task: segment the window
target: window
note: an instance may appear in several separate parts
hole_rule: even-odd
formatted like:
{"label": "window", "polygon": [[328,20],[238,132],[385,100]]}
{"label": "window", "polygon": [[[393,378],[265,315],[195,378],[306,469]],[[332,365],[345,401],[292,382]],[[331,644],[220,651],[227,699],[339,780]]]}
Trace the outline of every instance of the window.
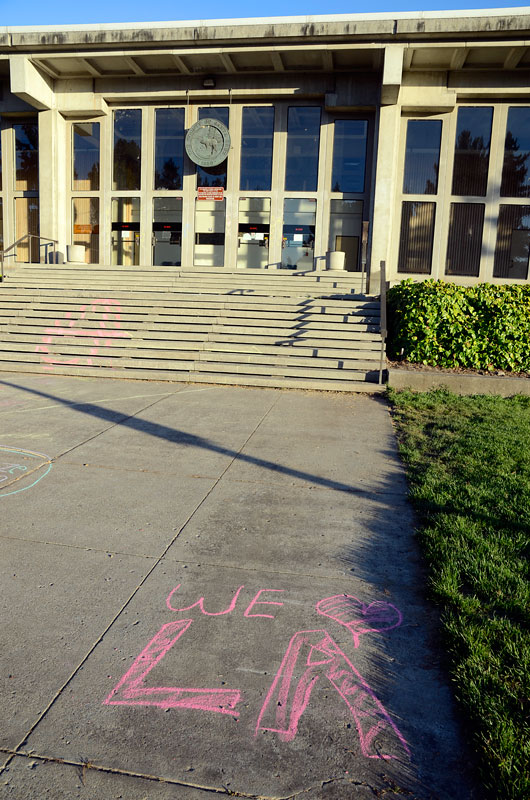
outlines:
{"label": "window", "polygon": [[438,182],[442,120],[408,120],[407,133],[403,190],[403,194],[436,194],[438,189]]}
{"label": "window", "polygon": [[336,120],[334,124],[334,141],[331,191],[338,192],[351,192],[360,193],[364,192],[366,161],[367,135],[367,120]]}
{"label": "window", "polygon": [[273,147],[274,119],[274,108],[270,107],[243,107],[242,128],[241,157],[240,190],[245,191],[270,191],[271,187]]}
{"label": "window", "polygon": [[38,190],[39,183],[38,140],[38,124],[35,122],[28,122],[13,125],[13,129],[15,133],[16,169],[15,190],[29,191]]}
{"label": "window", "polygon": [[139,190],[141,179],[141,133],[142,113],[140,109],[114,111],[114,157],[113,190]]}
{"label": "window", "polygon": [[321,109],[317,107],[290,107],[288,113],[287,150],[285,185],[285,191],[317,191],[320,132]]}
{"label": "window", "polygon": [[485,205],[475,203],[451,203],[445,275],[451,275],[478,276],[480,271],[480,262]]}
{"label": "window", "polygon": [[454,159],[452,190],[452,195],[481,196],[486,196],[488,175],[493,109],[486,107],[461,107],[458,112]]}
{"label": "window", "polygon": [[313,263],[316,216],[316,199],[284,199],[284,217],[282,247],[282,268],[289,269],[313,269]]}
{"label": "window", "polygon": [[516,205],[501,205],[499,213],[493,276],[497,278],[528,279],[530,244],[530,206]]}
{"label": "window", "polygon": [[412,273],[427,274],[431,273],[436,203],[429,202],[417,202],[405,201],[402,205],[402,211],[400,241],[398,263],[398,273]]}
{"label": "window", "polygon": [[183,108],[175,108],[171,109],[157,109],[155,113],[156,124],[155,147],[155,170],[154,189],[181,190],[183,185],[184,147],[184,119],[185,113]]}
{"label": "window", "polygon": [[[221,164],[211,167],[203,167],[197,166],[197,186],[200,187],[206,186],[219,187],[226,189],[227,183],[227,167],[228,159],[225,159]],[[215,119],[224,124],[226,128],[229,128],[229,108],[225,107],[219,108],[214,108],[208,107],[199,109],[199,120],[210,118]]]}
{"label": "window", "polygon": [[73,190],[88,191],[99,190],[100,186],[100,123],[74,123],[72,127],[73,147],[73,179],[72,186]]}
{"label": "window", "polygon": [[508,112],[503,169],[500,194],[504,197],[530,197],[530,107],[511,107]]}

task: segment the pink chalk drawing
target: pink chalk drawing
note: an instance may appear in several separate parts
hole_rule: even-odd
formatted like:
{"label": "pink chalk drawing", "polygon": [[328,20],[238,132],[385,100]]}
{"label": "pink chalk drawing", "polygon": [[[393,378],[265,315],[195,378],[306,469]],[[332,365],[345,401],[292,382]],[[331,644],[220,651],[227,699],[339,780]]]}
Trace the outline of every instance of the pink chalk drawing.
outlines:
{"label": "pink chalk drawing", "polygon": [[264,618],[275,619],[274,615],[266,614],[251,614],[250,611],[256,605],[270,605],[283,606],[282,602],[258,600],[262,593],[267,592],[282,592],[285,590],[273,589],[260,589],[255,596],[245,611],[243,615],[248,618],[255,618],[259,617]]}
{"label": "pink chalk drawing", "polygon": [[[297,733],[299,721],[308,704],[313,690],[320,677],[324,676],[338,692],[352,713],[359,737],[362,754],[368,758],[377,759],[398,759],[400,750],[410,757],[410,750],[406,741],[371,688],[327,632],[323,629],[296,632],[291,639],[284,657],[259,714],[255,730],[255,737],[262,731],[277,733],[283,742],[293,741]],[[375,742],[377,735],[382,732],[391,737],[396,753],[379,753]],[[297,664],[305,667],[302,676],[295,682],[293,678]]]}
{"label": "pink chalk drawing", "polygon": [[238,690],[215,688],[211,689],[170,687],[147,687],[144,682],[147,675],[169,651],[190,626],[193,620],[185,619],[164,624],[155,636],[144,649],[105,700],[105,705],[154,706],[164,709],[183,708],[214,712],[238,717],[239,713],[235,709],[242,695]]}
{"label": "pink chalk drawing", "polygon": [[[204,607],[205,596],[200,598],[192,604],[186,607],[176,608],[172,605],[172,600],[173,596],[181,586],[179,583],[170,593],[166,599],[166,606],[171,611],[177,613],[189,611],[197,606],[202,614],[208,616],[224,616],[232,613],[237,603],[240,594],[244,587],[244,585],[239,586],[227,608],[221,611],[213,612],[206,611]],[[262,600],[259,599],[264,592],[283,592],[283,589],[260,589],[254,597],[251,602],[243,613],[243,616],[249,618],[264,618],[275,619],[274,615],[266,614],[251,614],[250,611],[256,605],[270,605],[283,606],[282,602]]]}
{"label": "pink chalk drawing", "polygon": [[166,600],[166,605],[170,611],[177,612],[189,611],[195,607],[198,606],[202,614],[209,616],[222,616],[231,613],[235,607],[240,593],[244,587],[244,585],[240,586],[235,593],[229,606],[225,610],[217,612],[209,612],[204,609],[204,597],[202,597],[194,603],[186,607],[180,608],[175,608],[171,605],[171,601],[174,594],[180,588],[181,584],[178,584],[169,594]]}
{"label": "pink chalk drawing", "polygon": [[[41,362],[45,364],[45,369],[52,369],[56,366],[91,366],[93,362],[93,357],[99,356],[101,348],[111,347],[113,339],[131,338],[131,334],[122,328],[121,317],[121,307],[117,300],[110,299],[95,299],[89,304],[82,306],[79,313],[74,317],[73,312],[66,312],[64,320],[55,320],[53,327],[46,328],[41,344],[37,345],[35,349],[35,353],[42,353]],[[92,343],[88,355],[71,358],[53,356],[54,340],[58,343],[54,346],[59,346],[64,337],[74,337],[79,340],[75,344]],[[89,314],[97,315],[98,327],[88,328],[80,327],[80,321],[85,320]],[[110,367],[112,362],[108,361]]]}
{"label": "pink chalk drawing", "polygon": [[384,601],[375,601],[367,605],[354,596],[345,594],[334,596],[320,600],[316,605],[317,612],[337,622],[348,629],[352,634],[355,648],[359,647],[359,639],[361,635],[368,633],[375,633],[390,630],[400,626],[402,621],[401,612],[393,605]]}

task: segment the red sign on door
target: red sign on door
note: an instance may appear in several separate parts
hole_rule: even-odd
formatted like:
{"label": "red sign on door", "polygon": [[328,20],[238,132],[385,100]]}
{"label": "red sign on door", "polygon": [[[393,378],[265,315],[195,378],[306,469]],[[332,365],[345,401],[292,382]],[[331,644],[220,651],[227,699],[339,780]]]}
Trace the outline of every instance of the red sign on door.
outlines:
{"label": "red sign on door", "polygon": [[221,187],[198,187],[198,200],[222,201],[224,198],[224,189]]}

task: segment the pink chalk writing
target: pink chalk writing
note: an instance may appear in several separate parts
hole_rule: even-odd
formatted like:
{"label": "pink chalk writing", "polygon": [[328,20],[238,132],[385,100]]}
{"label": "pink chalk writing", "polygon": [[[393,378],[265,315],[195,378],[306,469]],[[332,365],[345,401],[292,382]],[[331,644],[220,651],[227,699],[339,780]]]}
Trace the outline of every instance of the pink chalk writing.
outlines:
{"label": "pink chalk writing", "polygon": [[250,614],[251,609],[256,605],[270,605],[283,606],[282,602],[269,601],[263,600],[259,600],[260,595],[265,592],[283,592],[283,590],[273,589],[260,589],[255,596],[245,611],[244,616],[248,618],[256,617],[260,617],[274,619],[275,617],[269,614]]}
{"label": "pink chalk writing", "polygon": [[319,601],[316,605],[317,612],[337,622],[348,629],[352,634],[355,648],[359,647],[359,639],[361,635],[372,632],[381,632],[398,627],[402,621],[402,616],[399,610],[391,604],[384,601],[375,601],[367,605],[354,596],[344,594],[330,597]]}
{"label": "pink chalk writing", "polygon": [[[313,689],[321,676],[326,677],[345,702],[353,716],[359,736],[361,751],[365,757],[376,759],[389,759],[398,757],[399,750],[403,749],[408,756],[410,751],[404,738],[370,687],[343,652],[325,630],[309,630],[298,632],[293,636],[258,717],[255,735],[262,731],[276,732],[282,740],[287,742],[293,740],[297,734],[299,721],[309,702]],[[384,731],[394,742],[396,753],[380,753],[375,742],[377,735]],[[301,662],[305,669],[301,677],[293,682],[296,665]]]}
{"label": "pink chalk writing", "polygon": [[[64,320],[55,320],[53,327],[46,328],[40,345],[36,345],[35,352],[42,353],[41,360],[49,370],[58,365],[66,365],[91,366],[93,362],[92,357],[99,355],[100,348],[112,346],[112,339],[130,338],[130,334],[122,328],[121,317],[121,307],[117,300],[110,299],[94,299],[91,304],[82,306],[79,313],[74,317],[72,312],[66,312]],[[53,349],[64,343],[64,337],[80,339],[76,343],[92,343],[88,356],[69,358],[59,358],[53,355]],[[96,314],[99,327],[85,328],[79,327],[80,321],[86,319],[89,314]]]}
{"label": "pink chalk writing", "polygon": [[168,609],[174,612],[179,612],[188,611],[197,606],[198,606],[202,614],[209,616],[222,616],[231,613],[235,607],[240,593],[244,586],[245,585],[241,585],[234,594],[231,602],[225,610],[216,612],[209,612],[204,609],[204,597],[202,597],[194,603],[186,607],[180,608],[174,608],[171,604],[172,597],[176,591],[180,588],[181,584],[178,584],[169,594],[166,600],[166,605]]}
{"label": "pink chalk writing", "polygon": [[147,687],[144,682],[147,675],[169,651],[193,622],[190,618],[165,624],[139,655],[126,673],[104,701],[105,705],[132,705],[155,706],[163,709],[182,708],[199,710],[231,715],[236,718],[240,713],[234,710],[242,696],[238,690],[216,688],[212,689],[169,687]]}

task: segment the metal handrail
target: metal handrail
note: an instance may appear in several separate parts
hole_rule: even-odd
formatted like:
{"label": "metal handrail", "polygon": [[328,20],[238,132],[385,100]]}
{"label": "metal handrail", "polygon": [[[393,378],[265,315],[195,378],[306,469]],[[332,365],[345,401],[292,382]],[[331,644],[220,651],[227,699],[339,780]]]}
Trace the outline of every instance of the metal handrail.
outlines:
{"label": "metal handrail", "polygon": [[383,365],[387,335],[387,307],[386,296],[387,292],[386,279],[386,262],[381,260],[380,265],[380,323],[381,345],[379,377],[378,383],[382,385]]}
{"label": "metal handrail", "polygon": [[[53,246],[53,263],[55,263],[56,257],[56,245],[58,244],[58,240],[31,233],[26,233],[18,239],[11,245],[5,249],[0,250],[0,282],[4,281],[4,261],[6,254],[15,249],[16,247],[27,239],[31,242],[31,239],[38,239],[40,244],[41,240],[45,242],[46,248],[50,242]],[[40,258],[40,245],[39,243],[39,260]]]}

